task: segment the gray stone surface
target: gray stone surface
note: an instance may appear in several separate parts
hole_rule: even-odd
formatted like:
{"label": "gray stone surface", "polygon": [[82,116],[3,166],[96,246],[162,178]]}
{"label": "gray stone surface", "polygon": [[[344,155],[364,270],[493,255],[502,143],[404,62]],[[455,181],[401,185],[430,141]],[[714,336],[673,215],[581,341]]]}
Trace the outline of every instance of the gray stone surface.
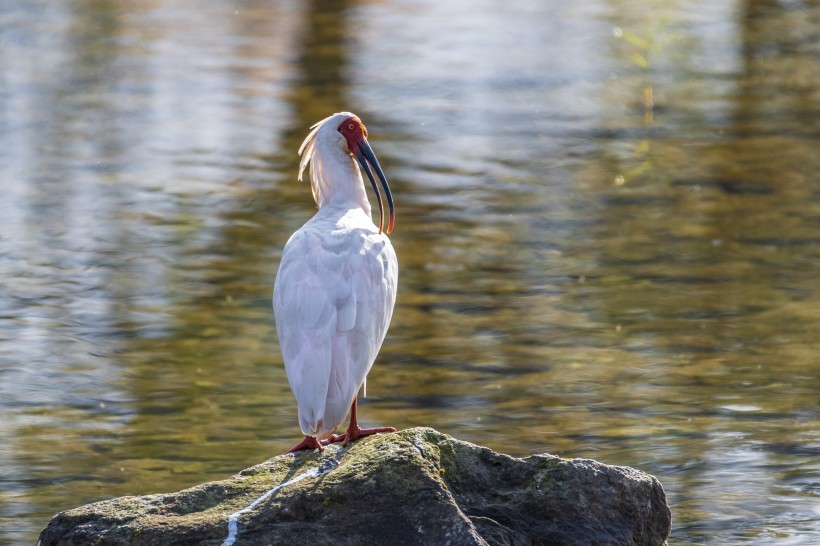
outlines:
{"label": "gray stone surface", "polygon": [[41,546],[98,544],[125,545],[229,545],[229,517],[237,511],[235,545],[335,544],[340,545],[663,545],[671,528],[671,516],[661,484],[652,476],[628,467],[608,466],[592,460],[560,458],[545,454],[519,459],[452,438],[427,427],[363,438],[347,448],[331,445],[322,453],[303,452],[295,455],[280,455],[225,480],[204,484],[176,493],[119,498],[79,507],[56,515],[41,534]]}

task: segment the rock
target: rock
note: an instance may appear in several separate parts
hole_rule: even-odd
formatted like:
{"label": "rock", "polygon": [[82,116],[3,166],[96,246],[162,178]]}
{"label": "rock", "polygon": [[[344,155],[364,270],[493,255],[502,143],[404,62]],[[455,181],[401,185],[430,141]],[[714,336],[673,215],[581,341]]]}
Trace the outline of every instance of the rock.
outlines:
{"label": "rock", "polygon": [[628,467],[608,466],[592,460],[560,458],[545,454],[519,459],[452,438],[429,428],[418,428],[361,439],[346,449],[333,444],[322,452],[278,456],[225,480],[204,484],[176,493],[119,498],[79,507],[56,515],[40,535],[40,545],[221,545],[282,545],[305,544],[372,545],[663,545],[670,531],[671,516],[661,484],[654,477]]}

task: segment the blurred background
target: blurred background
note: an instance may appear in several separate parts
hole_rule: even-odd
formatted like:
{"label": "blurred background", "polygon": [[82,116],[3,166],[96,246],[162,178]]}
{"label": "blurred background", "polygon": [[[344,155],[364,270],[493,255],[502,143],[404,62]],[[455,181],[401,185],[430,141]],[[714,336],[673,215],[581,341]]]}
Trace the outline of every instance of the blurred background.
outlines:
{"label": "blurred background", "polygon": [[359,415],[365,425],[425,426],[519,456],[540,452],[634,466],[660,478],[673,510],[672,544],[815,544],[820,530],[820,141],[820,6],[811,0],[656,0],[370,1],[318,0],[25,0],[0,8],[0,544],[30,544],[56,511],[115,496],[171,491],[232,474],[284,451],[301,438],[274,331],[270,297],[282,246],[315,211],[308,184],[296,182],[297,149],[311,124],[338,110],[359,114],[391,183],[398,210],[393,242],[400,260],[399,296],[390,331],[371,375]]}

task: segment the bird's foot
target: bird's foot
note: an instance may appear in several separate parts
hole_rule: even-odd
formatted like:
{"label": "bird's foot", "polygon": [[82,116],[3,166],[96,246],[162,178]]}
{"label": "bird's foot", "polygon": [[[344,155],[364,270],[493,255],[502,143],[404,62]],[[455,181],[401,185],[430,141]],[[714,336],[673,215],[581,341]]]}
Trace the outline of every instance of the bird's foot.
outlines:
{"label": "bird's foot", "polygon": [[323,451],[323,445],[327,445],[320,441],[316,437],[310,436],[306,436],[303,440],[285,453],[294,453],[301,450],[314,449],[318,449],[320,452]]}
{"label": "bird's foot", "polygon": [[324,446],[334,443],[339,442],[345,447],[351,442],[363,436],[371,435],[379,433],[390,432],[395,432],[398,430],[393,427],[384,427],[368,428],[364,429],[357,427],[353,429],[349,428],[346,432],[340,435],[336,434],[331,434],[327,439],[321,440],[321,444]]}
{"label": "bird's foot", "polygon": [[349,427],[345,434],[341,435],[338,439],[342,441],[342,446],[345,447],[351,442],[361,437],[386,432],[396,432],[397,428],[390,427],[360,428],[357,426],[355,427]]}
{"label": "bird's foot", "polygon": [[338,435],[336,434],[331,434],[328,438],[321,440],[320,443],[324,446],[330,445],[330,444],[342,441],[345,439],[345,434]]}

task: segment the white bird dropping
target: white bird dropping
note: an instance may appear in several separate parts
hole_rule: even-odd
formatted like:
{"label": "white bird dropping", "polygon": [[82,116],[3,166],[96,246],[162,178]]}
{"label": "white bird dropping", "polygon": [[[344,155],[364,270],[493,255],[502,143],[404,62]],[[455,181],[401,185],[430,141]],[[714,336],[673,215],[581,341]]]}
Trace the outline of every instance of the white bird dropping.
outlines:
{"label": "white bird dropping", "polygon": [[[308,222],[292,235],[284,248],[274,287],[273,303],[276,326],[289,383],[298,403],[298,420],[305,439],[288,452],[316,448],[320,450],[331,442],[342,441],[343,445],[363,435],[396,431],[391,427],[361,429],[357,424],[356,402],[359,389],[363,387],[386,334],[395,303],[399,266],[388,236],[394,225],[393,199],[385,176],[367,140],[367,130],[355,114],[344,112],[334,114],[314,125],[299,150],[301,156],[299,180],[308,164],[312,192],[319,210]],[[364,170],[376,194],[380,212],[378,228],[373,222],[360,168]],[[381,195],[373,170],[381,183],[389,209],[389,216],[386,228]],[[350,409],[350,425],[344,434],[334,434]]]}

